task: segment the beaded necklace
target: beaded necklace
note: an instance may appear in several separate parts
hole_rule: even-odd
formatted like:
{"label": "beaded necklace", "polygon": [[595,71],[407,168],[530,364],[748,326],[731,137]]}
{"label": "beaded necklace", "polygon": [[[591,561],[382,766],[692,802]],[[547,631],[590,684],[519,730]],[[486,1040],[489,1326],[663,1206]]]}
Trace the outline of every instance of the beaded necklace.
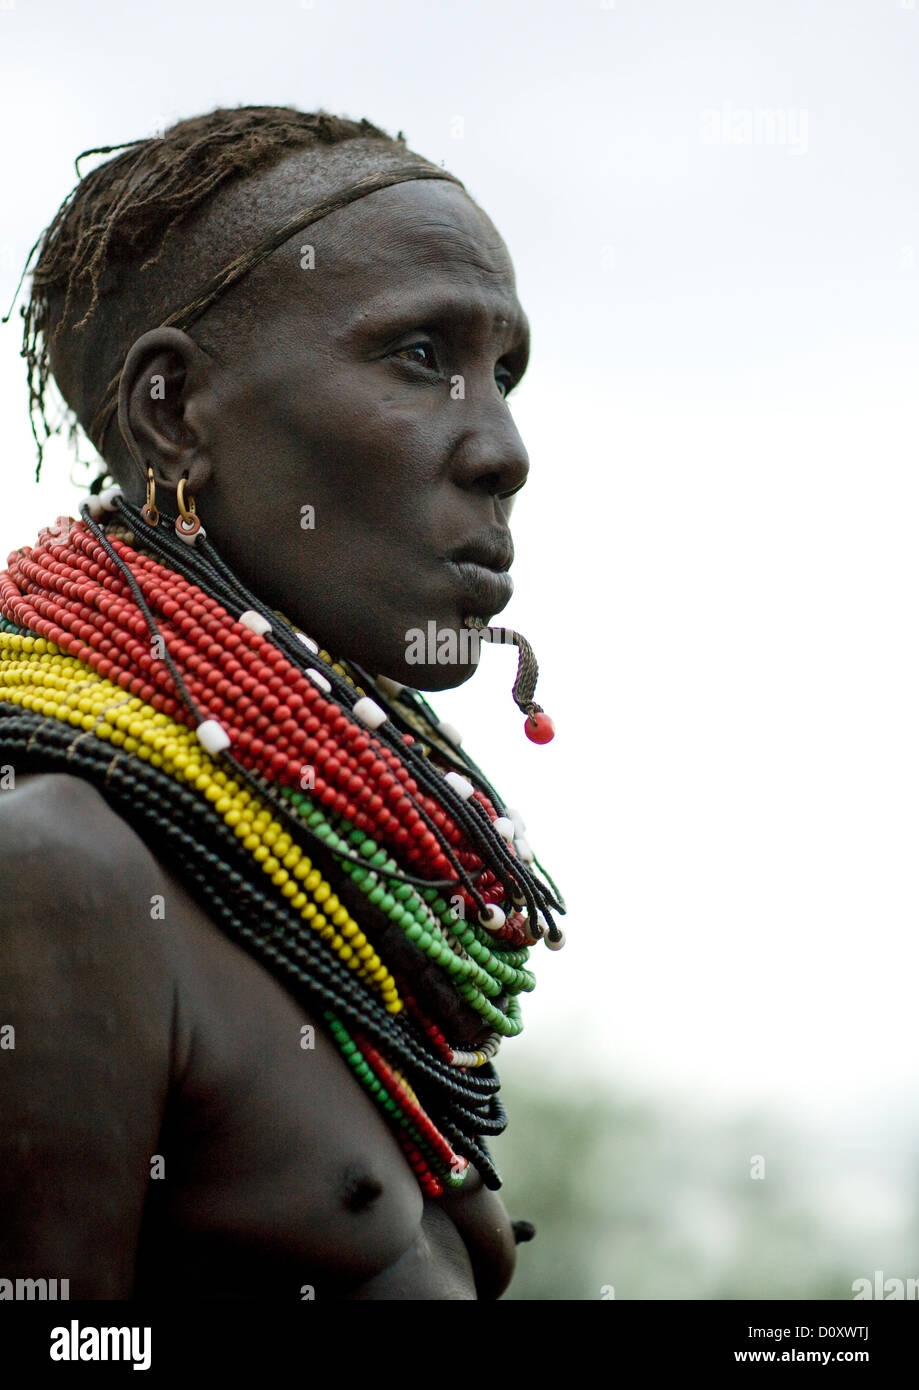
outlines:
{"label": "beaded necklace", "polygon": [[[0,578],[0,751],[18,767],[71,772],[89,779],[133,826],[166,852],[208,914],[319,1015],[335,1045],[390,1123],[426,1196],[460,1186],[473,1163],[489,1188],[501,1185],[485,1141],[507,1125],[492,1061],[502,1039],[521,1031],[519,995],[534,988],[528,952],[541,938],[555,950],[565,939],[552,914],[565,911],[563,898],[525,840],[522,818],[508,808],[421,695],[336,658],[245,589],[201,531],[189,544],[170,526],[154,526],[114,488],[82,504],[80,521],[61,516],[30,545],[12,553]],[[451,1042],[422,1010],[406,982],[375,940],[370,903],[440,970],[489,1031],[485,1040]]]}

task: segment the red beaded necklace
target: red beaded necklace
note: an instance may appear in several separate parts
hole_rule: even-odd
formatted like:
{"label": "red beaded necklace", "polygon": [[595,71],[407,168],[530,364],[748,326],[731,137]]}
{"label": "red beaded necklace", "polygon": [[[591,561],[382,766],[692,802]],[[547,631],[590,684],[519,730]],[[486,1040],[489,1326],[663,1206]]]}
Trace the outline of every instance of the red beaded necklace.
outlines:
{"label": "red beaded necklace", "polygon": [[[527,986],[522,966],[527,950],[549,928],[549,945],[562,943],[548,908],[564,908],[514,853],[512,845],[525,843],[502,829],[513,824],[496,806],[497,797],[454,771],[444,775],[419,755],[415,734],[394,728],[393,715],[341,677],[344,667],[315,655],[305,671],[279,643],[266,614],[248,606],[234,618],[214,592],[115,535],[106,536],[85,507],[83,523],[60,517],[57,528],[41,532],[38,545],[15,552],[0,579],[0,611],[8,629],[35,635],[152,711],[194,732],[211,757],[225,756],[261,790],[301,788],[305,767],[311,771],[309,798],[313,817],[325,815],[372,845],[392,869],[382,871],[389,888],[428,884],[422,897],[429,904],[445,886],[473,919],[455,923],[450,968],[480,970],[476,985],[483,1015],[504,1032],[520,1031],[513,1009],[505,1017],[483,994]],[[384,1056],[385,1041],[363,1027],[349,1032],[327,1014],[333,1034],[364,1083],[400,1125],[399,1134],[424,1190],[432,1195],[461,1178],[468,1162],[455,1148],[465,1138],[467,1155],[482,1165],[485,1148],[453,1125],[450,1140],[431,1119],[404,1074]],[[492,1046],[479,1053],[452,1047],[404,988],[400,1003],[429,1052],[420,1076],[426,1085],[438,1067],[459,1078],[489,1077]],[[434,960],[448,952],[430,932],[421,933]],[[121,500],[118,509],[142,533],[144,522]],[[481,1133],[498,1131],[482,1115],[473,1114]],[[424,728],[421,706],[412,709],[416,729]],[[241,590],[237,609],[253,597]],[[215,567],[213,587],[224,582]]]}

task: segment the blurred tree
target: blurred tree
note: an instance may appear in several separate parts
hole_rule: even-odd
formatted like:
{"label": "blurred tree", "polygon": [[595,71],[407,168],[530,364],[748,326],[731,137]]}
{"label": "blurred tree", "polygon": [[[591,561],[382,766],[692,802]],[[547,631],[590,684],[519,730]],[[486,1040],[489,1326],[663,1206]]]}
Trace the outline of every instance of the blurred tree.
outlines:
{"label": "blurred tree", "polygon": [[532,1221],[538,1230],[534,1241],[518,1248],[518,1270],[506,1298],[511,1300],[664,1299],[852,1299],[852,1280],[883,1265],[903,1277],[919,1271],[905,1268],[906,1250],[915,1248],[910,1221],[902,1241],[887,1235],[875,1241],[845,1210],[827,1211],[804,1137],[768,1116],[752,1114],[717,1124],[688,1108],[665,1109],[601,1093],[542,1090],[501,1071],[511,1126],[491,1147],[504,1181],[503,1197],[512,1218]]}

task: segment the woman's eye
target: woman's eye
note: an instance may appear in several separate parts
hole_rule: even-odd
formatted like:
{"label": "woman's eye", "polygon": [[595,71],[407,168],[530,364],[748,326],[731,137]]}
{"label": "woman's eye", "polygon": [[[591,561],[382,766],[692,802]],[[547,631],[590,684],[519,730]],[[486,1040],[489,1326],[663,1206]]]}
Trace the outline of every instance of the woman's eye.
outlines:
{"label": "woman's eye", "polygon": [[495,379],[497,384],[501,390],[502,397],[506,399],[515,384],[513,375],[505,369],[502,369],[501,374],[496,374]]}
{"label": "woman's eye", "polygon": [[422,363],[419,358],[413,359],[421,365],[427,365],[436,370],[436,359],[432,345],[425,342],[419,342],[407,346],[397,350],[393,355],[398,356],[404,353],[423,353],[428,355],[431,360],[427,363]]}
{"label": "woman's eye", "polygon": [[[404,354],[412,353],[426,355],[429,361],[423,363],[420,356],[416,356],[413,360],[420,365],[423,365],[434,371],[438,370],[437,358],[433,345],[428,342],[416,342],[394,351],[393,356],[398,357]],[[496,371],[495,380],[503,398],[506,398],[515,385],[515,380],[513,374],[505,368],[500,368]]]}

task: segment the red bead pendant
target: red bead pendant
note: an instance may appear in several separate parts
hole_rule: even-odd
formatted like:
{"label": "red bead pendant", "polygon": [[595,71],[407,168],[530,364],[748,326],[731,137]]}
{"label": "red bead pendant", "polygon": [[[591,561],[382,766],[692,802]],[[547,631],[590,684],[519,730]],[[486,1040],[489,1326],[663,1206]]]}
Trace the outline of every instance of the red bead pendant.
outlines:
{"label": "red bead pendant", "polygon": [[537,744],[546,744],[554,738],[555,730],[553,721],[547,714],[541,712],[535,715],[527,715],[525,722],[525,732],[528,739]]}

